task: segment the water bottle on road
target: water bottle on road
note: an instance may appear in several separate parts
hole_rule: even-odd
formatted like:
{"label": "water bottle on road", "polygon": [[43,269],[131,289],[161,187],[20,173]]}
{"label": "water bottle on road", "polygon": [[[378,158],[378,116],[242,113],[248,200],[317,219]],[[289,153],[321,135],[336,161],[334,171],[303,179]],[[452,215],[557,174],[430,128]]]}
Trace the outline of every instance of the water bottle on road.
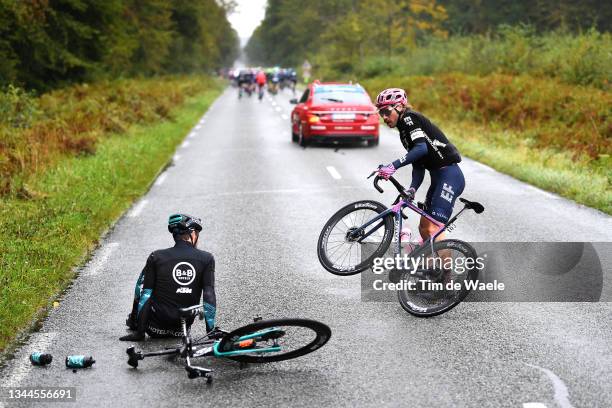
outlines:
{"label": "water bottle on road", "polygon": [[32,365],[39,366],[44,366],[51,363],[52,361],[52,355],[45,353],[37,352],[33,352],[30,356],[30,360],[32,364]]}
{"label": "water bottle on road", "polygon": [[95,362],[92,356],[87,357],[83,355],[72,355],[67,357],[65,362],[67,368],[84,368],[91,367]]}

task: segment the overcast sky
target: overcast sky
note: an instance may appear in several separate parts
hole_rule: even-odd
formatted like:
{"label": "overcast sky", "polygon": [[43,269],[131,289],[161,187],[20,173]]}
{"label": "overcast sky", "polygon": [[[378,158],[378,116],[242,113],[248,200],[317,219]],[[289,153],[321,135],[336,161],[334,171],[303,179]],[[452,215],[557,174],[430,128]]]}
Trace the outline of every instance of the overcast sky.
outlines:
{"label": "overcast sky", "polygon": [[228,17],[229,21],[237,32],[243,43],[250,37],[252,33],[264,18],[267,0],[237,0],[238,5],[236,11]]}

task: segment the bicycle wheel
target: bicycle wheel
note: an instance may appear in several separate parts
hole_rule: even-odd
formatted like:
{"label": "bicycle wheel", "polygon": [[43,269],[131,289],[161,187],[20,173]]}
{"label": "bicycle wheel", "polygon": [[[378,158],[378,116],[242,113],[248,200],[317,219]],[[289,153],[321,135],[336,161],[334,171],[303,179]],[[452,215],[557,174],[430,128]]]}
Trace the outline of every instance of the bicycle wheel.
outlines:
{"label": "bicycle wheel", "polygon": [[[331,338],[331,329],[326,325],[315,320],[287,318],[285,319],[277,319],[255,322],[232,331],[222,338],[217,347],[219,351],[224,352],[239,350],[246,351],[238,340],[244,336],[253,337],[254,342],[246,347],[254,350],[276,346],[280,346],[280,351],[266,352],[254,352],[226,357],[236,361],[250,363],[260,363],[281,361],[296,358],[312,352],[322,347]],[[255,335],[261,331],[265,331],[259,336]],[[277,329],[270,331],[265,329]]]}
{"label": "bicycle wheel", "polygon": [[[376,201],[364,200],[347,205],[333,215],[323,228],[318,241],[317,251],[320,262],[325,269],[333,274],[346,276],[362,272],[372,266],[374,259],[383,256],[390,244],[393,237],[394,225],[391,214],[375,222],[364,230],[360,227],[387,209],[384,205]],[[359,242],[358,240],[367,234],[371,234]]]}
{"label": "bicycle wheel", "polygon": [[[472,246],[462,241],[456,240],[442,240],[434,243],[433,255],[429,244],[410,255],[412,258],[421,260],[424,264],[427,277],[420,276],[409,271],[403,271],[400,280],[406,282],[407,288],[398,292],[398,297],[401,307],[412,315],[419,317],[431,317],[447,312],[464,300],[470,291],[465,282],[476,280],[478,276],[478,270],[476,261],[477,255]],[[408,286],[410,282],[414,282],[412,288]],[[453,284],[459,283],[459,287],[455,288]]]}

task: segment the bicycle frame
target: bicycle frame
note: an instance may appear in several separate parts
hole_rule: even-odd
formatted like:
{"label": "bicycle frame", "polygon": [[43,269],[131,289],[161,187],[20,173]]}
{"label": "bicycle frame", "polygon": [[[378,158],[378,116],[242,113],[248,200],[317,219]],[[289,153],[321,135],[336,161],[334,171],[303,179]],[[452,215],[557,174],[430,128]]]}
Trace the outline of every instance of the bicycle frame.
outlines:
{"label": "bicycle frame", "polygon": [[[395,255],[401,255],[402,251],[401,242],[402,219],[405,217],[402,212],[403,208],[408,208],[438,226],[438,230],[425,241],[420,244],[417,248],[423,248],[429,243],[433,254],[433,245],[437,237],[452,225],[459,216],[466,208],[462,209],[445,224],[435,219],[423,210],[406,199],[404,192],[404,188],[395,178],[391,177],[389,179],[399,192],[400,195],[392,207],[384,211],[355,230],[357,231],[364,230],[377,221],[382,220],[379,224],[357,240],[360,243],[381,227],[384,223],[384,218],[394,213],[395,238],[396,240]],[[379,179],[378,175],[374,180],[375,188],[382,193],[383,191],[378,184]]]}

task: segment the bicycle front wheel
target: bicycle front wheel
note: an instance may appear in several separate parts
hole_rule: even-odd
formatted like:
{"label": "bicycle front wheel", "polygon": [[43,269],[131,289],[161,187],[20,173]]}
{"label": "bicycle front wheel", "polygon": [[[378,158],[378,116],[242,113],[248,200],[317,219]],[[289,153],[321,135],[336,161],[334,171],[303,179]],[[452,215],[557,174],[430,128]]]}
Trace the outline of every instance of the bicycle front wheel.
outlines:
{"label": "bicycle front wheel", "polygon": [[[322,347],[331,338],[331,329],[326,325],[315,320],[286,318],[255,322],[232,331],[222,338],[218,345],[217,349],[223,353],[235,351],[244,352],[239,355],[227,356],[227,358],[240,362],[255,363],[276,362],[296,358],[312,352]],[[245,338],[249,340],[240,340]],[[265,351],[267,349],[272,351]]]}
{"label": "bicycle front wheel", "polygon": [[351,275],[359,273],[371,267],[375,259],[384,255],[392,240],[394,230],[393,217],[389,215],[364,228],[362,226],[387,209],[384,205],[376,201],[364,200],[347,205],[334,214],[325,225],[319,237],[317,251],[320,262],[327,271],[337,275]]}

